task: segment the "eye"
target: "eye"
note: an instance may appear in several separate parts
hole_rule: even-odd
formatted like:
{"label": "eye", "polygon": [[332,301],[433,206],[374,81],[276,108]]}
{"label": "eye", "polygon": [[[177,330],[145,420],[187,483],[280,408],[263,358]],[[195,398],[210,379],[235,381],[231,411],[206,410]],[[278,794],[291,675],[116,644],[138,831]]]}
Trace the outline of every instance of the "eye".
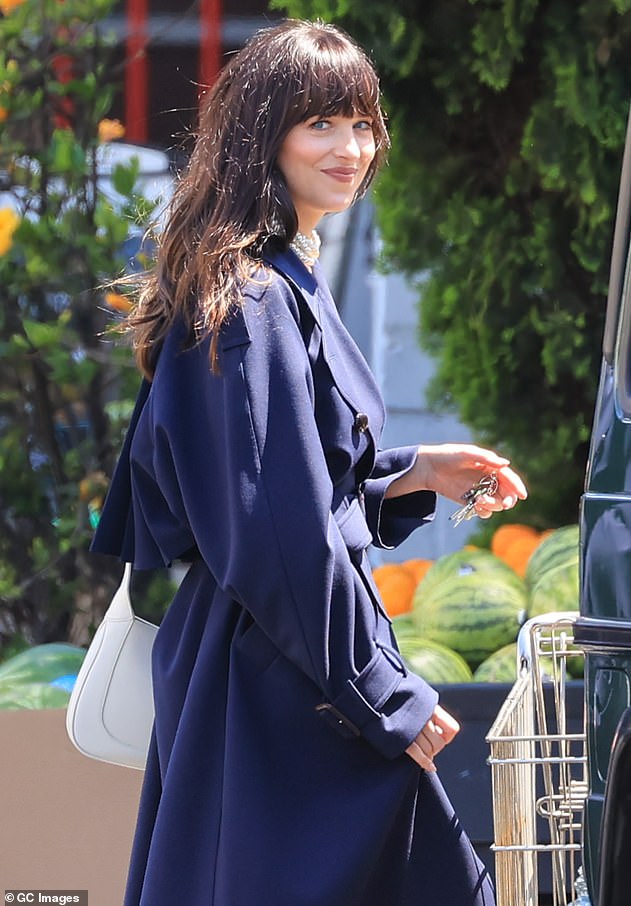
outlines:
{"label": "eye", "polygon": [[309,124],[310,128],[316,131],[324,131],[330,126],[330,122],[326,119],[318,118]]}
{"label": "eye", "polygon": [[372,131],[373,129],[373,124],[372,120],[364,119],[359,121],[354,124],[354,128],[358,129],[361,131],[369,130]]}

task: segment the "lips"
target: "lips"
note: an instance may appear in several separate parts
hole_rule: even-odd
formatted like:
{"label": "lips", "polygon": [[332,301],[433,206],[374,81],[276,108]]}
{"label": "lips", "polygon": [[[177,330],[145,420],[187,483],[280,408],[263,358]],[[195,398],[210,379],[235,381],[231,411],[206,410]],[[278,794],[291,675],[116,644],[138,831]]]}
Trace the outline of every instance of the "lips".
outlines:
{"label": "lips", "polygon": [[353,168],[348,168],[338,167],[336,168],[331,168],[323,170],[324,173],[339,182],[349,184],[355,181],[357,174],[357,170]]}

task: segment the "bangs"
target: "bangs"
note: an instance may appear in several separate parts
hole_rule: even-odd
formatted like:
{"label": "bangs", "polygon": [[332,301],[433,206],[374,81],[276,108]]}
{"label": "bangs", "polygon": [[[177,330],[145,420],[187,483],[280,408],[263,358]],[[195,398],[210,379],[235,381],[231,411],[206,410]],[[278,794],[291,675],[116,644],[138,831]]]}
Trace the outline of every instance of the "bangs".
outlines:
{"label": "bangs", "polygon": [[379,104],[379,88],[376,76],[369,63],[360,58],[351,61],[347,59],[339,60],[332,59],[336,55],[329,53],[320,53],[319,59],[307,60],[301,72],[296,73],[296,83],[301,86],[296,95],[294,108],[299,122],[315,116],[366,116],[376,120],[381,119],[381,112]]}

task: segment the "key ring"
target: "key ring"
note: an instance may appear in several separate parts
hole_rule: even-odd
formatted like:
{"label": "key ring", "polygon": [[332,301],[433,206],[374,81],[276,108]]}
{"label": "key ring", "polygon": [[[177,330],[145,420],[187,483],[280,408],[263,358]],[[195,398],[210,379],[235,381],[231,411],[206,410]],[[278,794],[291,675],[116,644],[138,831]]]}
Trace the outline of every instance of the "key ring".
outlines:
{"label": "key ring", "polygon": [[449,518],[454,523],[454,527],[458,526],[462,521],[471,519],[476,515],[475,508],[475,504],[482,495],[488,493],[492,495],[497,491],[498,485],[497,473],[493,473],[483,476],[474,486],[462,495],[465,504],[452,514]]}

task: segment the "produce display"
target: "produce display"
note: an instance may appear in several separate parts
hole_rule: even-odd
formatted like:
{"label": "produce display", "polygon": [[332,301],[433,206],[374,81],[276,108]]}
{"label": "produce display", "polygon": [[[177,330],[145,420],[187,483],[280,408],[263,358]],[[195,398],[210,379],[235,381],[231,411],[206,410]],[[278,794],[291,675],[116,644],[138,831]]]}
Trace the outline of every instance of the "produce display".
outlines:
{"label": "produce display", "polygon": [[404,634],[400,639],[395,626],[401,653],[412,670],[420,675],[431,684],[454,683],[467,683],[473,680],[472,672],[466,661],[455,651],[435,642],[419,640],[416,634]]}
{"label": "produce display", "polygon": [[50,643],[30,647],[0,664],[0,710],[55,708],[66,707],[71,689],[86,652],[83,648],[64,643]]}
{"label": "produce display", "polygon": [[[393,627],[402,655],[410,667],[430,683],[467,682],[463,662],[475,682],[513,682],[517,675],[515,642],[520,628],[527,618],[551,611],[579,610],[578,526],[569,526],[540,533],[526,525],[504,524],[494,533],[490,550],[467,547],[431,562],[418,560],[380,566],[372,572],[387,610],[393,620]],[[579,677],[583,659],[575,658],[569,666],[572,675]],[[413,569],[419,570],[420,580],[412,581]],[[458,661],[449,658],[449,653],[458,655]]]}
{"label": "produce display", "polygon": [[[528,562],[525,575],[525,580],[530,602],[529,616],[535,616],[553,610],[578,610],[579,584],[578,557],[579,531],[577,526],[569,526],[557,530],[544,539],[533,553]],[[549,606],[552,601],[554,606]]]}
{"label": "produce display", "polygon": [[483,661],[473,674],[473,681],[478,682],[503,683],[513,683],[517,677],[517,644],[513,642],[496,651]]}
{"label": "produce display", "polygon": [[403,563],[389,563],[376,568],[373,572],[373,576],[379,589],[382,600],[389,615],[393,617],[409,612],[412,606],[412,600],[417,586],[434,562],[430,560],[414,559],[416,560],[408,560]]}
{"label": "produce display", "polygon": [[527,602],[524,581],[509,567],[492,553],[484,550],[456,551],[440,558],[419,584],[415,592],[412,615],[418,631],[419,638],[436,642],[456,650],[473,669],[499,648],[513,641],[526,617]]}

